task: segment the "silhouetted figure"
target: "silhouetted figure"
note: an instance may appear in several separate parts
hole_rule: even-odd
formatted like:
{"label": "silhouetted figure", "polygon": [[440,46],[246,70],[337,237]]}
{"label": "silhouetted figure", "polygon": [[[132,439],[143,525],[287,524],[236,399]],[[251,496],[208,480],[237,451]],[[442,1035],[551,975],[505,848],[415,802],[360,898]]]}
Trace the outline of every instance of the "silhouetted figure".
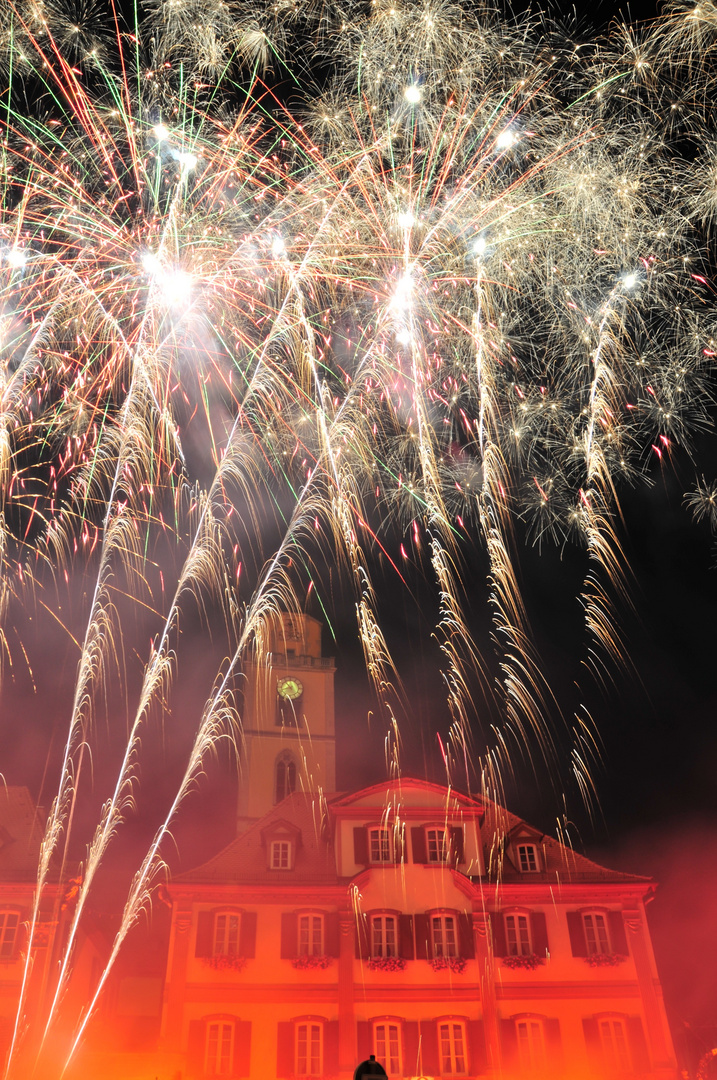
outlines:
{"label": "silhouetted figure", "polygon": [[369,1058],[358,1065],[354,1074],[354,1080],[361,1080],[365,1077],[382,1076],[387,1078],[387,1073],[381,1064],[375,1060],[375,1055],[371,1054]]}

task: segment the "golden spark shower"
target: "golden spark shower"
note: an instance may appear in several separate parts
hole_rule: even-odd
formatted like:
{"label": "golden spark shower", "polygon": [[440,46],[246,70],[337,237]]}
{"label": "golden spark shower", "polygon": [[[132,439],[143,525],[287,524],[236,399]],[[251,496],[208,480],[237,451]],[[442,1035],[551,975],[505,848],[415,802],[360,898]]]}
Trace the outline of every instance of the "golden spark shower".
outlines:
{"label": "golden spark shower", "polygon": [[[73,698],[57,722],[62,733],[27,940],[25,979],[30,980],[41,906],[70,865],[80,804],[97,797],[94,769],[105,781],[46,1015],[29,1015],[21,1000],[5,1075],[17,1078],[52,1051],[56,1077],[69,1073],[127,934],[164,884],[175,819],[220,745],[242,742],[241,677],[248,657],[264,662],[276,613],[310,611],[331,625],[333,604],[350,602],[392,774],[400,775],[401,730],[408,705],[381,612],[385,592],[423,588],[451,727],[444,749],[448,776],[457,786],[496,795],[518,755],[593,806],[600,737],[584,709],[567,716],[544,674],[520,583],[523,546],[576,545],[584,554],[584,579],[574,601],[583,614],[585,677],[599,678],[625,661],[620,618],[632,595],[621,530],[621,501],[710,421],[717,329],[708,255],[717,206],[717,6],[675,4],[652,25],[614,24],[600,36],[578,25],[437,0],[283,0],[263,6],[238,0],[151,0],[134,6],[102,0],[5,0],[0,9],[2,212],[0,220],[0,643],[3,683],[32,668],[25,642],[44,625],[64,633],[73,650]],[[173,687],[194,657],[183,648],[182,622],[201,617],[218,646],[178,788],[131,882],[113,949],[80,1014],[62,1021],[71,1038],[53,1038],[73,974],[74,947],[100,868],[143,799],[142,759],[148,729],[172,738]],[[696,515],[713,519],[714,488],[707,477],[690,497]],[[466,586],[466,567],[485,566],[485,593],[477,599]],[[490,647],[485,650],[468,628],[480,602]]]}

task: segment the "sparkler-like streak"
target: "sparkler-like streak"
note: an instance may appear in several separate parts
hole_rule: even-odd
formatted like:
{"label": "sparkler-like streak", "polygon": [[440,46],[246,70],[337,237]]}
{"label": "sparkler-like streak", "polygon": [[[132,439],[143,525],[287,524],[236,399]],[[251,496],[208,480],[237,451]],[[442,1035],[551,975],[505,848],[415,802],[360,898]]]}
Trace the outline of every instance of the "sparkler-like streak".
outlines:
{"label": "sparkler-like streak", "polygon": [[[110,4],[14,0],[0,9],[0,57],[9,90],[0,104],[3,197],[0,240],[0,651],[12,658],[13,612],[31,592],[56,619],[48,582],[89,581],[76,678],[54,801],[41,854],[22,994],[6,1075],[21,1075],[44,1052],[71,983],[73,951],[96,877],[114,836],[138,800],[143,731],[171,697],[183,613],[189,604],[223,615],[229,654],[206,701],[178,790],[133,881],[108,962],[75,1029],[59,1074],[73,1060],[117,956],[164,872],[163,844],[216,743],[241,731],[234,687],[249,651],[262,666],[272,620],[280,610],[300,610],[307,585],[323,603],[325,561],[344,567],[355,588],[358,632],[370,677],[388,718],[387,763],[397,775],[401,684],[382,625],[375,569],[382,563],[405,589],[417,567],[434,583],[435,627],[453,723],[445,765],[495,793],[517,750],[554,766],[563,734],[549,719],[559,713],[541,671],[519,585],[518,540],[580,540],[588,561],[582,593],[588,655],[620,659],[622,647],[613,608],[628,597],[618,523],[620,485],[639,476],[651,447],[661,456],[706,419],[716,335],[699,245],[717,207],[712,83],[704,61],[717,44],[717,8],[711,3],[676,9],[651,28],[620,28],[593,42],[552,24],[425,0],[267,5],[266,12],[233,0],[147,0],[138,24]],[[99,753],[92,716],[125,647],[142,656],[142,674],[124,748],[92,838],[46,1014],[29,1022],[24,1010],[42,904],[58,853],[65,871],[89,755]],[[495,660],[472,642],[462,567],[486,558]],[[599,740],[586,712],[577,713],[570,756],[579,792],[592,805]],[[125,605],[134,601],[157,619],[149,650],[135,641]],[[716,522],[714,486],[704,479],[689,500],[695,514]],[[473,750],[471,710],[478,700],[481,751]],[[289,110],[281,80],[307,100]],[[177,551],[155,557],[170,536]]]}

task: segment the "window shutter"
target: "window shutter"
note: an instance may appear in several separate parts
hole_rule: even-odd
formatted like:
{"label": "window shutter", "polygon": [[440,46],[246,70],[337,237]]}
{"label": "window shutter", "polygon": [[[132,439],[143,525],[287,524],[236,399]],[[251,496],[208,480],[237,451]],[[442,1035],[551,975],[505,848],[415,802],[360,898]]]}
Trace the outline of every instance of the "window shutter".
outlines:
{"label": "window shutter", "polygon": [[240,919],[239,953],[242,957],[249,958],[254,958],[256,950],[256,936],[257,916],[257,912],[242,912]]}
{"label": "window shutter", "polygon": [[490,917],[493,947],[493,952],[496,957],[503,957],[507,955],[507,944],[504,917],[501,912],[491,912]]}
{"label": "window shutter", "polygon": [[462,827],[451,827],[450,832],[451,854],[451,861],[454,865],[458,865],[464,863],[464,833]]}
{"label": "window shutter", "polygon": [[579,911],[567,911],[567,920],[571,946],[573,956],[578,957],[586,957],[588,954],[582,916]]}
{"label": "window shutter", "polygon": [[359,865],[369,865],[369,854],[368,833],[366,827],[354,827],[353,833],[354,837],[354,861]]}
{"label": "window shutter", "polygon": [[322,1071],[324,1076],[336,1076],[339,1071],[339,1023],[337,1019],[336,1021],[330,1021],[324,1024],[324,1042],[323,1069]]}
{"label": "window shutter", "polygon": [[365,1021],[358,1021],[357,1026],[357,1054],[360,1061],[367,1060],[374,1051],[372,1032],[372,1023]]}
{"label": "window shutter", "polygon": [[530,920],[531,936],[533,953],[538,956],[545,958],[549,950],[546,917],[543,912],[535,911],[530,913]]}
{"label": "window shutter", "polygon": [[603,1060],[602,1049],[597,1020],[592,1017],[587,1018],[583,1018],[583,1029],[588,1056],[593,1070],[599,1072],[602,1068]]}
{"label": "window shutter", "polygon": [[403,862],[405,857],[405,824],[401,824],[393,830],[394,850],[394,860],[397,864]]}
{"label": "window shutter", "polygon": [[294,1052],[294,1023],[290,1021],[279,1021],[277,1027],[277,1078],[287,1078],[293,1075],[295,1071]]}
{"label": "window shutter", "polygon": [[418,864],[427,862],[427,854],[425,833],[423,827],[413,827],[411,830],[412,848],[413,862]]}
{"label": "window shutter", "polygon": [[564,1065],[560,1027],[560,1021],[556,1018],[549,1018],[544,1021],[544,1026],[547,1056],[549,1069],[552,1075],[563,1072]]}
{"label": "window shutter", "polygon": [[517,1033],[514,1020],[510,1019],[500,1019],[500,1033],[502,1060],[504,1070],[509,1071],[517,1071],[518,1067],[518,1052]]}
{"label": "window shutter", "polygon": [[419,1024],[415,1021],[407,1021],[402,1024],[403,1034],[403,1071],[406,1076],[420,1076],[419,1059]]}
{"label": "window shutter", "polygon": [[13,945],[12,960],[17,962],[22,952],[26,949],[29,932],[29,915],[28,911],[18,912],[18,924]]}
{"label": "window shutter", "polygon": [[625,956],[629,956],[629,951],[623,918],[621,911],[610,911],[607,918],[609,930],[611,948],[613,953]]}
{"label": "window shutter", "polygon": [[440,1074],[440,1066],[438,1040],[437,1025],[434,1020],[420,1022],[421,1055],[422,1073],[435,1076]]}
{"label": "window shutter", "polygon": [[412,916],[403,914],[399,916],[399,942],[400,956],[406,960],[414,960],[414,946]]}
{"label": "window shutter", "polygon": [[324,919],[325,936],[324,947],[325,955],[337,958],[340,952],[339,923],[339,917],[337,912],[330,912],[325,914]]}
{"label": "window shutter", "polygon": [[470,1060],[470,1071],[475,1074],[487,1071],[487,1058],[485,1037],[483,1020],[471,1020],[467,1022],[467,1032]]}
{"label": "window shutter", "polygon": [[365,915],[358,913],[354,927],[355,937],[355,955],[357,959],[367,960],[370,956],[370,951],[369,928],[368,921]]}
{"label": "window shutter", "polygon": [[203,1020],[192,1020],[189,1024],[189,1028],[186,1059],[188,1076],[197,1078],[202,1076],[204,1069],[205,1045],[205,1024]]}
{"label": "window shutter", "polygon": [[235,1024],[234,1051],[234,1075],[237,1077],[248,1077],[250,1073],[251,1029],[251,1022],[238,1020]]}
{"label": "window shutter", "polygon": [[641,1018],[637,1016],[627,1017],[627,1034],[634,1071],[638,1073],[649,1073],[651,1068],[649,1053]]}
{"label": "window shutter", "polygon": [[281,918],[281,949],[280,954],[281,958],[292,959],[298,955],[298,930],[297,917],[294,912],[284,912]]}
{"label": "window shutter", "polygon": [[430,928],[428,915],[423,913],[417,913],[414,917],[415,940],[416,952],[415,950],[416,959],[427,959],[431,951],[429,948],[429,932]]}
{"label": "window shutter", "polygon": [[213,951],[214,912],[200,912],[198,916],[195,949],[195,957],[212,957]]}
{"label": "window shutter", "polygon": [[475,956],[475,944],[474,940],[472,914],[463,912],[458,915],[459,947],[460,956],[466,959],[473,959]]}

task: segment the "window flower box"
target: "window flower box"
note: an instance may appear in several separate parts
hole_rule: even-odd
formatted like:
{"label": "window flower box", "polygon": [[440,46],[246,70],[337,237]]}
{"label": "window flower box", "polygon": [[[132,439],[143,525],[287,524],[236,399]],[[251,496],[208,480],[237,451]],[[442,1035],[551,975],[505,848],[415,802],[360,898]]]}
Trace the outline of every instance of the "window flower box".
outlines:
{"label": "window flower box", "polygon": [[330,967],[333,962],[333,957],[325,955],[301,955],[293,958],[291,961],[293,967],[298,970],[324,970]]}
{"label": "window flower box", "polygon": [[207,966],[216,971],[229,971],[238,972],[242,970],[246,963],[246,958],[242,956],[234,954],[219,954],[202,958],[202,962]]}
{"label": "window flower box", "polygon": [[447,970],[460,974],[464,972],[466,968],[466,960],[462,957],[449,957],[444,956],[440,957],[435,957],[428,962],[435,972]]}
{"label": "window flower box", "polygon": [[620,954],[610,953],[595,953],[585,957],[585,962],[590,966],[594,968],[607,967],[615,967],[627,960],[626,956]]}
{"label": "window flower box", "polygon": [[405,959],[401,957],[370,957],[367,963],[369,970],[376,971],[385,971],[389,972],[402,971],[405,969],[406,963]]}
{"label": "window flower box", "polygon": [[510,969],[517,969],[534,970],[541,966],[545,963],[545,958],[535,954],[528,954],[526,955],[513,955],[502,957],[503,964]]}

